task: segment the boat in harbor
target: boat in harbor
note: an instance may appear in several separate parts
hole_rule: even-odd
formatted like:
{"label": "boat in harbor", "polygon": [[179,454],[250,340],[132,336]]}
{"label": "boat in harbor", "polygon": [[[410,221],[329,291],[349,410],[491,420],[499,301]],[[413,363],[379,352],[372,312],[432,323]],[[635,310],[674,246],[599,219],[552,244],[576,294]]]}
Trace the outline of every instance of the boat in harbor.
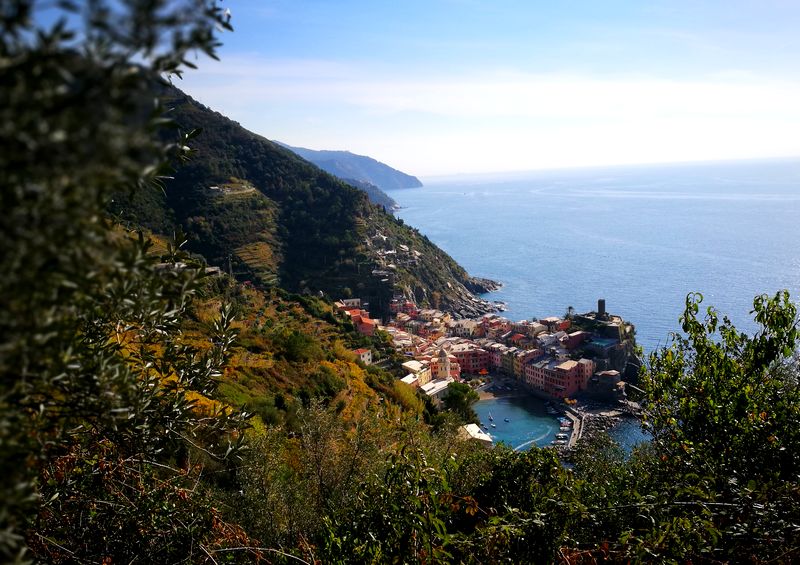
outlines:
{"label": "boat in harbor", "polygon": [[[519,451],[525,451],[535,446],[542,447],[548,445],[558,431],[558,424],[552,417],[545,414],[543,408],[543,401],[533,396],[516,398],[496,398],[479,400],[476,404],[475,410],[482,423],[490,427],[484,432],[491,435],[496,443],[504,442]],[[491,413],[492,420],[488,419]]]}
{"label": "boat in harbor", "polygon": [[490,411],[488,414],[488,418],[491,422],[492,421],[494,420],[492,415]]}

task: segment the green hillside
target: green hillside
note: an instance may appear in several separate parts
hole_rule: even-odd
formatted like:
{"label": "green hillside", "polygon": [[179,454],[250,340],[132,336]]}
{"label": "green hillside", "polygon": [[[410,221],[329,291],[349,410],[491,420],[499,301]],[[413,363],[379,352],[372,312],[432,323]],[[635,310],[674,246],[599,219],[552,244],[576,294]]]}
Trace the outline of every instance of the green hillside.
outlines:
{"label": "green hillside", "polygon": [[456,262],[418,233],[370,202],[365,193],[318,169],[289,150],[246,130],[240,125],[207,108],[176,89],[168,88],[162,94],[170,116],[183,131],[202,130],[191,142],[192,156],[167,183],[163,193],[153,189],[132,199],[120,195],[115,199],[114,211],[124,219],[165,234],[180,226],[188,235],[190,249],[205,256],[210,263],[230,270],[242,280],[251,279],[263,285],[277,285],[290,290],[326,294],[334,298],[343,294],[357,296],[369,302],[375,315],[385,311],[393,295],[399,292],[426,304],[474,315],[489,310],[486,304],[479,303],[467,289],[482,290]]}
{"label": "green hillside", "polygon": [[[152,75],[181,73],[198,50],[214,57],[218,29],[230,29],[230,14],[213,1],[38,3],[53,27],[38,26],[33,3],[18,2],[3,10],[0,127],[0,271],[0,562],[66,564],[449,563],[797,563],[800,559],[800,386],[798,310],[786,291],[754,298],[755,334],[742,333],[697,294],[687,296],[678,334],[651,356],[641,375],[644,422],[652,440],[627,453],[605,436],[583,436],[569,468],[552,449],[491,447],[463,438],[457,413],[434,414],[427,401],[396,381],[390,351],[380,337],[363,338],[320,297],[281,290],[273,282],[312,290],[350,283],[352,293],[407,291],[425,301],[467,306],[467,273],[418,233],[368,204],[365,196],[177,93],[171,93],[172,112],[184,128],[205,127],[204,136],[156,135],[165,124],[152,88]],[[179,238],[148,237],[107,218],[109,208],[128,223],[151,225],[162,234],[185,224],[193,236],[192,249],[263,283],[263,288],[208,271],[203,258],[186,252]],[[352,347],[369,347],[388,368],[365,367],[353,361]],[[176,174],[167,170],[194,145],[194,159]]]}
{"label": "green hillside", "polygon": [[374,184],[368,181],[349,178],[343,178],[343,180],[349,184],[366,192],[371,202],[376,205],[383,207],[387,210],[393,210],[399,208],[399,206],[396,201],[389,196]]}

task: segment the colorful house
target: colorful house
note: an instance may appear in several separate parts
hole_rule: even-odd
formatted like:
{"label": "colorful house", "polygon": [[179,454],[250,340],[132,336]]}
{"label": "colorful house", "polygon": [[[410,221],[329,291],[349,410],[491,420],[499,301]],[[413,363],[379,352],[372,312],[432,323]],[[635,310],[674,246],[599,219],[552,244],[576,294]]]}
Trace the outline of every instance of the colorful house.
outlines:
{"label": "colorful house", "polygon": [[490,362],[488,352],[473,343],[460,343],[452,346],[450,352],[456,359],[461,368],[462,372],[475,375],[480,373],[483,369],[488,370]]}
{"label": "colorful house", "polygon": [[528,363],[525,367],[525,381],[533,388],[555,398],[563,398],[572,396],[581,391],[586,390],[588,382],[594,371],[595,366],[594,362],[588,359],[572,360],[564,360],[551,359]]}
{"label": "colorful house", "polygon": [[372,350],[364,348],[360,348],[353,351],[353,352],[364,364],[368,365],[372,364]]}
{"label": "colorful house", "polygon": [[426,362],[417,360],[411,360],[402,364],[402,368],[418,378],[419,385],[423,386],[432,380],[432,374],[430,364]]}

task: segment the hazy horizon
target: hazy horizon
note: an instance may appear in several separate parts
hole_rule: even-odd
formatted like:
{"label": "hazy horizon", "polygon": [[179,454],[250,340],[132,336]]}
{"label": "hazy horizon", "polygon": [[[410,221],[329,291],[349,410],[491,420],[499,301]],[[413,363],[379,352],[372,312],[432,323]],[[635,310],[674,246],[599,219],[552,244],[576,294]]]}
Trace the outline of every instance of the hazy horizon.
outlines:
{"label": "hazy horizon", "polygon": [[300,147],[349,151],[370,156],[415,176],[429,176],[647,163],[774,158],[797,154],[796,132],[800,130],[800,69],[795,62],[800,58],[800,5],[783,2],[712,1],[700,4],[687,1],[610,2],[600,5],[587,0],[568,4],[513,1],[499,3],[480,0],[409,1],[399,6],[357,0],[329,3],[312,0],[246,0],[231,6],[234,32],[221,36],[220,63],[198,58],[199,71],[189,72],[179,86],[197,99],[264,137]]}
{"label": "hazy horizon", "polygon": [[552,173],[590,172],[608,170],[627,170],[639,168],[678,167],[725,165],[792,162],[791,161],[800,160],[800,154],[776,157],[728,159],[672,161],[637,163],[613,163],[602,165],[577,165],[566,167],[544,167],[535,169],[479,172],[475,173],[448,173],[433,175],[422,175],[418,177],[423,184],[433,184],[468,181],[473,180],[483,182],[488,182],[508,180],[523,180],[532,175]]}

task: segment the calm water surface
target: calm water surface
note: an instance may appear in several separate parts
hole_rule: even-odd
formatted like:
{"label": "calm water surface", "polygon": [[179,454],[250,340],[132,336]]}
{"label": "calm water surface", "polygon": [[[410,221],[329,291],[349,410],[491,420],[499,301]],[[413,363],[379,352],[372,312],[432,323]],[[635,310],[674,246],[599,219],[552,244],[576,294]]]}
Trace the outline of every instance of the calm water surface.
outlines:
{"label": "calm water surface", "polygon": [[648,352],[667,342],[670,331],[676,331],[687,292],[697,291],[741,328],[752,331],[756,328],[749,316],[754,295],[788,288],[795,299],[800,295],[800,160],[789,162],[753,162],[594,169],[533,173],[517,178],[428,182],[424,188],[391,191],[390,195],[403,207],[397,215],[425,234],[473,274],[504,282],[504,288],[485,297],[508,303],[508,317],[515,319],[560,315],[571,305],[579,312],[595,310],[597,298],[606,298],[608,310],[636,324],[638,341]]}
{"label": "calm water surface", "polygon": [[[495,443],[504,442],[516,450],[528,450],[532,445],[543,446],[549,445],[559,431],[559,422],[557,418],[547,415],[543,401],[530,397],[500,397],[477,402],[474,406],[482,424],[486,424],[488,429],[484,429],[493,439]],[[493,417],[493,421],[489,421],[489,415]],[[497,427],[491,428],[492,422]],[[504,422],[507,417],[510,422]]]}
{"label": "calm water surface", "polygon": [[[550,416],[546,412],[544,401],[533,397],[502,397],[478,401],[474,406],[483,428],[493,439],[495,443],[504,442],[515,450],[524,451],[535,445],[541,447],[548,446],[560,430],[560,423],[557,417]],[[635,445],[649,440],[649,436],[643,431],[638,420],[631,418],[624,418],[609,431],[609,435],[629,453]],[[490,414],[494,420],[489,419]],[[506,417],[509,421],[505,422]]]}

